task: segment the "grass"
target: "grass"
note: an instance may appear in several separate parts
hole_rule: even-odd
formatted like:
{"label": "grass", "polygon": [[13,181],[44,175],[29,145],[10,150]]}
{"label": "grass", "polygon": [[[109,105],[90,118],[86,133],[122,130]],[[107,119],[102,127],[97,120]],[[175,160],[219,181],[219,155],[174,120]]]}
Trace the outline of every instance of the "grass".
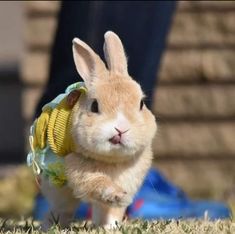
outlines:
{"label": "grass", "polygon": [[[111,233],[118,234],[143,234],[152,233],[171,234],[169,233],[178,234],[205,234],[209,233],[218,234],[226,234],[235,233],[235,223],[231,220],[218,220],[213,222],[205,219],[206,220],[183,220],[175,221],[177,220],[161,221],[151,221],[153,222],[137,220],[130,221],[126,221],[115,230],[107,230],[100,228],[92,228],[88,222],[79,222],[73,223],[69,229],[65,229],[61,230],[59,226],[53,226],[48,232],[49,234],[70,233],[93,234],[99,233],[106,234],[104,233],[111,234]],[[23,220],[22,221],[6,220],[0,219],[0,233],[38,233],[42,233],[40,230],[40,223],[31,219]]]}

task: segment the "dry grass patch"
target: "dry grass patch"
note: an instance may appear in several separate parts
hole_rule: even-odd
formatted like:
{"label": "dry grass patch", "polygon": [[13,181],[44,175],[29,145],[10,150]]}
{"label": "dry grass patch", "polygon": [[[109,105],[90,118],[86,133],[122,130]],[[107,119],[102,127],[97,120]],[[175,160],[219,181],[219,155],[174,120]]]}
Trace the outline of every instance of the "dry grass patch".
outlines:
{"label": "dry grass patch", "polygon": [[[205,234],[209,233],[218,234],[225,234],[235,233],[235,223],[231,220],[219,220],[215,221],[203,220],[182,220],[178,221],[174,220],[164,221],[151,221],[153,222],[138,220],[131,221],[126,221],[115,230],[105,230],[101,228],[95,229],[91,227],[89,222],[77,222],[73,223],[69,229],[60,229],[60,227],[55,225],[47,233],[54,234],[60,233],[64,234],[71,233],[92,234],[99,233],[106,234],[104,233],[111,234],[111,233],[118,234],[136,234],[159,233],[164,234],[168,233],[181,234],[187,233],[196,234]],[[19,221],[10,220],[6,220],[0,219],[0,233],[38,233],[42,233],[40,230],[40,223],[36,221],[30,219]]]}

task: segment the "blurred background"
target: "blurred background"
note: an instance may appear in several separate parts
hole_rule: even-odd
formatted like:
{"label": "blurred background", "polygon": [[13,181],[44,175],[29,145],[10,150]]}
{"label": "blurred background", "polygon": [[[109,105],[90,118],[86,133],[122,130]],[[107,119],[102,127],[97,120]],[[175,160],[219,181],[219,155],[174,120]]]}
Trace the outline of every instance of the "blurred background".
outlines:
{"label": "blurred background", "polygon": [[[159,81],[156,92],[153,110],[158,120],[159,128],[158,135],[154,144],[155,159],[154,164],[168,179],[181,187],[193,198],[211,198],[228,202],[233,207],[235,203],[235,1],[179,1],[168,38],[167,48],[164,54],[159,75]],[[34,113],[35,107],[41,95],[48,77],[48,69],[50,58],[50,51],[57,23],[57,17],[60,7],[60,1],[1,1],[0,6],[0,100],[1,107],[0,116],[0,212],[0,216],[27,215],[31,213],[34,199],[37,189],[30,171],[24,166],[27,152],[27,136]]]}

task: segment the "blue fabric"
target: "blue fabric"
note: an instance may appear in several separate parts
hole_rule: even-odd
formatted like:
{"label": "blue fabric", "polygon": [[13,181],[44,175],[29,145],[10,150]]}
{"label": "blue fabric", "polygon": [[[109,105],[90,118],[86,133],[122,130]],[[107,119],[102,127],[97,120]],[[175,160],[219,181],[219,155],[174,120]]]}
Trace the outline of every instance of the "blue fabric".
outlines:
{"label": "blue fabric", "polygon": [[222,219],[231,217],[231,212],[227,205],[220,202],[197,200],[190,200],[183,191],[179,188],[170,183],[160,174],[155,170],[151,169],[148,174],[141,189],[137,194],[131,206],[128,207],[127,213],[130,218],[159,219],[168,219],[175,218],[173,219],[186,218],[203,218],[206,212],[209,219]]}
{"label": "blue fabric", "polygon": [[[199,200],[190,200],[182,190],[169,182],[160,174],[157,170],[151,169],[147,175],[142,186],[139,191],[136,195],[132,204],[127,208],[127,214],[129,218],[138,218],[151,220],[154,219],[166,219],[197,218],[203,218],[206,212],[209,219],[213,220],[216,219],[223,219],[231,217],[231,212],[229,208],[226,204],[220,202]],[[34,219],[41,220],[44,215],[48,210],[48,204],[46,200],[40,195],[37,196],[34,213]],[[75,218],[80,219],[87,219],[91,217],[91,212],[90,205],[86,203],[81,203],[76,212]]]}

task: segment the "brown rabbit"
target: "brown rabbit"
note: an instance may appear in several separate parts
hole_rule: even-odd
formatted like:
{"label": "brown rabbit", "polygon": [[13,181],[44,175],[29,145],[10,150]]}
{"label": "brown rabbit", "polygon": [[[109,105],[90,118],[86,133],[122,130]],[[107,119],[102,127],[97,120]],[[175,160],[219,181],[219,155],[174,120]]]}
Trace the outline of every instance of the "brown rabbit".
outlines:
{"label": "brown rabbit", "polygon": [[64,227],[68,225],[72,219],[76,208],[80,200],[85,200],[92,203],[92,220],[95,226],[115,227],[116,223],[122,221],[127,206],[131,203],[134,196],[141,185],[148,169],[151,165],[152,157],[152,142],[157,128],[154,116],[143,103],[144,95],[139,85],[129,76],[127,68],[127,61],[121,40],[115,33],[109,31],[105,33],[104,53],[108,68],[96,53],[85,43],[76,37],[73,41],[73,52],[75,64],[78,72],[83,79],[87,90],[86,94],[81,96],[76,103],[73,110],[71,134],[76,146],[76,151],[65,156],[65,170],[68,183],[61,188],[57,188],[51,184],[45,177],[41,177],[42,183],[42,191],[50,203],[51,209],[43,223],[43,230],[47,229],[52,225],[51,212],[54,216],[59,218],[60,225]]}

